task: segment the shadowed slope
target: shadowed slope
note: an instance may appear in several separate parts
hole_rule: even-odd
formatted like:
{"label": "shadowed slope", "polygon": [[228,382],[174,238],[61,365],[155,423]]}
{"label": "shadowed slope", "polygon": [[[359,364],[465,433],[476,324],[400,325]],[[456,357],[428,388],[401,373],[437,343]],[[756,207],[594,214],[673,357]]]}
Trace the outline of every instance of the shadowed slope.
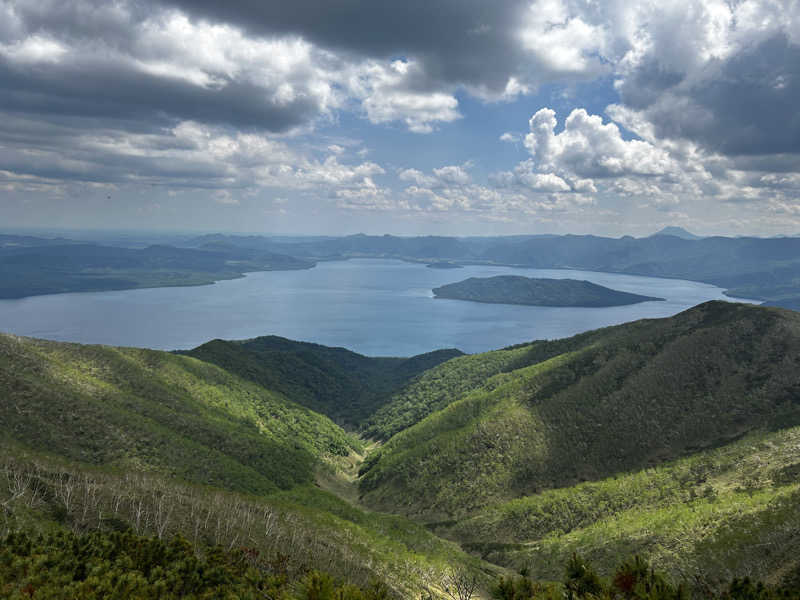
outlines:
{"label": "shadowed slope", "polygon": [[[478,385],[467,385],[461,393],[448,396],[450,404],[394,437],[365,463],[361,485],[365,500],[371,505],[431,519],[463,515],[496,502],[660,463],[701,449],[719,445],[756,429],[786,427],[800,423],[800,315],[786,311],[712,301],[668,319],[646,320],[592,332],[553,344],[536,342],[526,348],[536,358],[525,360],[526,347],[503,351],[507,365]],[[498,363],[497,352],[469,358],[479,365],[481,358]],[[519,368],[507,370],[515,361]]]}
{"label": "shadowed slope", "polygon": [[267,388],[278,391],[300,404],[325,415],[346,427],[357,428],[389,399],[395,391],[421,373],[463,353],[454,349],[436,351],[408,358],[367,357],[342,348],[333,348],[311,343],[298,342],[275,336],[265,336],[243,341],[214,340],[184,353],[216,365]]}

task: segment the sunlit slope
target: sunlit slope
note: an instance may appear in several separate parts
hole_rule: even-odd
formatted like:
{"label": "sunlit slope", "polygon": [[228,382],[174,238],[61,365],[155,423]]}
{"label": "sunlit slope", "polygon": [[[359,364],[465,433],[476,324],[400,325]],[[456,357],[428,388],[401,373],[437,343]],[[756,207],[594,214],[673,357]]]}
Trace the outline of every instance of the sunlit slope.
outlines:
{"label": "sunlit slope", "polygon": [[214,340],[185,353],[218,366],[269,389],[278,391],[300,404],[325,415],[348,428],[357,428],[389,399],[394,392],[421,373],[463,353],[453,349],[435,351],[409,358],[367,357],[345,349],[294,341],[274,336],[265,336],[243,341]]}
{"label": "sunlit slope", "polygon": [[518,569],[527,568],[535,577],[558,578],[564,562],[576,551],[606,573],[618,562],[636,553],[677,578],[701,573],[709,586],[745,574],[777,582],[792,568],[800,567],[800,427],[768,432],[759,430],[725,446],[710,449],[655,467],[564,488],[554,489],[491,506],[464,520],[434,524],[435,532],[460,541],[465,547],[495,562]]}
{"label": "sunlit slope", "polygon": [[0,335],[0,434],[3,438],[84,463],[157,471],[178,476],[186,480],[260,494],[310,482],[320,460],[332,455],[346,455],[359,443],[325,417],[287,400],[283,395],[244,380],[217,367],[192,358],[157,351],[59,343]]}
{"label": "sunlit slope", "polygon": [[[463,552],[456,544],[438,538],[423,527],[399,516],[371,513],[359,509],[311,485],[301,485],[290,490],[259,496],[182,482],[176,478],[145,471],[93,467],[0,441],[0,499],[3,503],[3,517],[0,521],[0,540],[12,531],[21,531],[34,538],[40,533],[71,531],[79,533],[129,531],[137,535],[154,536],[166,541],[179,534],[191,543],[198,555],[209,555],[208,545],[243,551],[265,563],[265,573],[286,573],[290,584],[305,577],[309,570],[323,570],[341,581],[368,587],[381,581],[393,592],[390,598],[418,598],[425,587],[435,591],[451,568],[465,568],[476,574],[485,585],[503,571]],[[39,568],[53,567],[51,562]]]}
{"label": "sunlit slope", "polygon": [[789,311],[711,301],[668,319],[646,320],[600,330],[555,343],[537,343],[524,347],[469,358],[479,365],[482,357],[501,366],[478,386],[472,380],[463,392],[440,396],[451,403],[395,436],[366,462],[360,488],[367,504],[433,520],[464,516],[484,507],[534,493],[654,465],[707,448],[719,446],[757,429],[779,429],[800,423],[800,315]]}

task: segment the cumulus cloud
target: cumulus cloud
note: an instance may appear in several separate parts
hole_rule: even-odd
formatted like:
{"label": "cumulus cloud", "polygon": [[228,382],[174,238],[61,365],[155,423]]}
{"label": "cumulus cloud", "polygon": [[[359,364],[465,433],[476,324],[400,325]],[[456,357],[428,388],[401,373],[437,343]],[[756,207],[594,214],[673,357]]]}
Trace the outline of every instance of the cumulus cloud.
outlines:
{"label": "cumulus cloud", "polygon": [[[499,218],[519,213],[603,210],[609,203],[628,201],[677,213],[676,206],[711,198],[735,206],[762,206],[773,214],[794,214],[800,169],[800,5],[792,0],[676,0],[668,2],[595,2],[587,0],[441,0],[432,11],[429,2],[299,1],[102,0],[0,0],[0,182],[4,189],[64,189],[76,182],[89,186],[146,185],[210,189],[216,202],[235,206],[239,191],[262,187],[311,194],[344,208],[481,212]],[[565,106],[564,89],[577,90],[588,81],[612,102],[603,115],[589,113],[578,96],[563,114],[532,104],[528,132],[480,131],[505,143],[502,157],[523,147],[530,154],[505,166],[481,156],[476,165],[451,164],[466,158],[439,155],[408,169],[374,143],[368,152],[358,134],[311,136],[356,120],[362,131],[371,126],[434,136],[471,127],[480,111],[503,110],[494,103],[548,97]],[[484,186],[482,160],[498,169]]]}
{"label": "cumulus cloud", "polygon": [[555,134],[556,120],[555,112],[547,107],[536,112],[529,121],[530,131],[524,139],[524,145],[534,157],[540,168],[573,174],[579,177],[605,177],[625,175],[662,175],[676,169],[676,165],[667,152],[641,140],[624,140],[616,123],[604,123],[600,116],[588,114],[585,109],[574,109],[566,119],[563,132]]}
{"label": "cumulus cloud", "polygon": [[366,115],[372,123],[384,123],[396,121],[403,121],[413,133],[432,133],[435,123],[448,122],[461,118],[458,108],[458,101],[452,94],[435,91],[414,89],[414,79],[419,76],[419,65],[408,61],[394,60],[387,66],[377,63],[373,63],[354,69],[355,73],[349,82],[350,88],[355,96],[361,98]]}
{"label": "cumulus cloud", "polygon": [[800,125],[794,108],[800,89],[800,5],[787,0],[750,0],[746,2],[729,2],[722,0],[688,0],[671,3],[626,5],[611,13],[626,25],[619,32],[619,45],[625,48],[617,64],[617,89],[625,106],[638,114],[638,119],[649,124],[657,137],[688,138],[709,150],[730,154],[768,154],[800,151]]}

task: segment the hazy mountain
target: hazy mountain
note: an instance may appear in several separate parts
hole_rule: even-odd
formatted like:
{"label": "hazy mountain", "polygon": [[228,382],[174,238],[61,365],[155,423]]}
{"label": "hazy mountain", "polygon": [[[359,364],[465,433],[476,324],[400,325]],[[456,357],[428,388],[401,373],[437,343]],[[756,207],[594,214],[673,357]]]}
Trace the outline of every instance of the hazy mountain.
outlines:
{"label": "hazy mountain", "polygon": [[681,227],[673,226],[666,226],[649,237],[660,236],[671,236],[689,240],[698,240],[703,238],[694,234]]}
{"label": "hazy mountain", "polygon": [[281,254],[232,246],[216,246],[202,250],[160,245],[137,249],[82,243],[50,243],[46,240],[39,244],[10,243],[0,248],[0,298],[17,298],[34,295],[86,291],[113,290],[146,287],[175,286],[208,284],[218,280],[241,277],[246,271],[312,268],[313,262]]}

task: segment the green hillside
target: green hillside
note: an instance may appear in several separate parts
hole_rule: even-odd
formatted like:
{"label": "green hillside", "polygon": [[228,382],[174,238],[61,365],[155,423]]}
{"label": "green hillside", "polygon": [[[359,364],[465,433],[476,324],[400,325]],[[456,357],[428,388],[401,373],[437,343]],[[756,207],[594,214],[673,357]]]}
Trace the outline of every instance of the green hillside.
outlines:
{"label": "green hillside", "polygon": [[[286,395],[195,358],[159,351],[59,343],[0,334],[0,539],[10,532],[42,533],[131,531],[137,535],[168,539],[177,533],[199,546],[254,547],[271,561],[287,558],[299,582],[310,569],[320,569],[341,580],[369,588],[375,581],[387,583],[393,597],[404,597],[428,587],[435,591],[447,572],[454,568],[469,570],[486,584],[503,571],[464,554],[455,544],[442,540],[403,517],[367,512],[319,488],[314,482],[347,481],[346,469],[363,449],[360,440],[325,417],[288,399]],[[392,364],[406,376],[425,366],[428,356]],[[293,380],[302,381],[302,371]]]}
{"label": "green hillside", "polygon": [[[368,599],[448,597],[444,589],[459,577],[475,578],[481,599],[498,580],[494,598],[563,597],[584,558],[608,580],[596,589],[613,590],[635,554],[647,559],[672,585],[681,582],[711,597],[742,575],[797,588],[800,568],[800,313],[774,308],[711,301],[668,319],[645,320],[588,332],[565,340],[540,341],[467,357],[452,349],[409,358],[368,358],[345,350],[269,337],[237,342],[216,340],[187,353],[69,344],[0,335],[0,540],[0,595],[23,597],[38,586],[58,598],[128,582],[141,598],[163,589],[163,597],[180,597],[188,584],[201,597],[215,597],[223,579],[243,597]],[[535,586],[537,594],[497,596],[502,586]],[[150,571],[167,554],[192,567]],[[508,579],[515,570],[549,584]],[[96,573],[96,583],[84,584],[86,568]],[[34,574],[34,564],[49,568],[47,577]],[[331,419],[362,432],[361,439]]]}
{"label": "green hillside", "polygon": [[[0,540],[21,533],[30,540],[42,539],[38,535],[57,536],[49,545],[60,546],[64,535],[98,532],[109,558],[109,545],[121,541],[107,536],[116,532],[157,538],[133,540],[140,548],[167,542],[177,534],[196,548],[188,553],[200,556],[244,550],[248,566],[257,567],[259,575],[270,574],[282,576],[291,591],[302,587],[310,571],[323,571],[340,581],[368,588],[378,583],[387,587],[388,594],[375,599],[416,597],[423,588],[435,591],[451,568],[473,571],[485,586],[504,571],[463,554],[455,544],[443,540],[404,518],[365,512],[309,484],[287,491],[264,495],[245,494],[203,485],[189,484],[175,478],[143,470],[99,468],[28,450],[16,444],[0,443]],[[38,561],[37,571],[73,566],[92,554],[88,549],[44,561],[46,547]],[[7,568],[21,568],[25,565],[4,563],[0,542],[0,593],[5,583],[16,584],[27,571],[9,575]],[[129,575],[114,580],[145,586],[149,584]],[[83,598],[107,597],[96,588]],[[97,575],[114,566],[100,563]],[[155,557],[153,567],[169,568]],[[118,565],[123,573],[131,569],[130,563]],[[177,573],[169,579],[174,583],[185,575]],[[32,582],[43,587],[42,576]],[[248,576],[241,583],[253,582]],[[122,592],[115,597],[130,597]],[[292,594],[286,598],[306,597]],[[197,584],[195,576],[188,583]],[[206,597],[239,597],[210,595]]]}
{"label": "green hillside", "polygon": [[2,335],[0,339],[0,389],[7,401],[0,403],[0,433],[6,438],[80,462],[124,468],[153,469],[192,481],[261,494],[311,481],[319,459],[347,455],[360,444],[325,417],[289,401],[279,393],[261,387],[197,359],[148,350],[57,343]]}
{"label": "green hillside", "polygon": [[713,587],[724,581],[750,572],[777,583],[789,569],[800,567],[800,451],[800,426],[773,432],[754,432],[735,442],[655,467],[540,493],[491,506],[464,520],[434,525],[435,532],[460,541],[467,548],[496,563],[528,571],[537,578],[556,578],[573,552],[579,553],[606,573],[635,553],[644,557],[677,580],[688,573],[704,576],[704,583]]}
{"label": "green hillside", "polygon": [[463,353],[457,350],[440,350],[409,358],[371,358],[340,348],[333,348],[311,343],[298,342],[274,336],[267,336],[243,341],[214,340],[184,354],[215,364],[229,371],[269,389],[279,391],[299,404],[326,415],[339,424],[355,429],[384,404],[393,392],[424,371]]}
{"label": "green hillside", "polygon": [[726,443],[755,430],[784,428],[800,423],[800,317],[794,312],[712,301],[669,319],[645,320],[593,332],[552,344],[546,342],[471,358],[478,365],[484,360],[516,366],[486,369],[499,372],[476,385],[469,381],[452,396],[429,387],[426,395],[453,401],[395,436],[365,463],[360,487],[368,505],[433,521],[464,516],[493,504],[542,491],[643,468]]}

